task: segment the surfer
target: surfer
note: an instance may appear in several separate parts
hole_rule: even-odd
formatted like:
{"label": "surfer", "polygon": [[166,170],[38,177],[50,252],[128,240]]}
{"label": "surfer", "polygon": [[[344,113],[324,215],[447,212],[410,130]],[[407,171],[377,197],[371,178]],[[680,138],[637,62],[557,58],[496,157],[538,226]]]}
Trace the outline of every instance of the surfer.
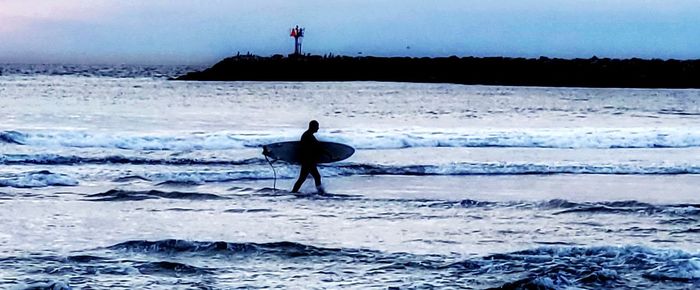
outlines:
{"label": "surfer", "polygon": [[301,167],[299,177],[293,187],[292,192],[297,193],[308,175],[309,173],[313,176],[318,193],[324,193],[324,190],[321,184],[321,177],[317,168],[318,159],[323,150],[319,141],[313,135],[319,130],[319,123],[315,120],[309,121],[309,127],[302,135],[300,141],[300,151]]}

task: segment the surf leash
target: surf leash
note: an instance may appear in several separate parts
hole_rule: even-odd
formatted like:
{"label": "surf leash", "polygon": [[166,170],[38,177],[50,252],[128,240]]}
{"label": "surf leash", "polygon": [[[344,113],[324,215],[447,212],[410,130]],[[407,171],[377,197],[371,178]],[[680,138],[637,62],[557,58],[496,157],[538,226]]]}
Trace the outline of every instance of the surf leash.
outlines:
{"label": "surf leash", "polygon": [[263,154],[264,155],[266,160],[269,164],[273,171],[273,194],[277,193],[276,192],[276,171],[272,163],[277,160],[271,161],[270,160],[267,155]]}

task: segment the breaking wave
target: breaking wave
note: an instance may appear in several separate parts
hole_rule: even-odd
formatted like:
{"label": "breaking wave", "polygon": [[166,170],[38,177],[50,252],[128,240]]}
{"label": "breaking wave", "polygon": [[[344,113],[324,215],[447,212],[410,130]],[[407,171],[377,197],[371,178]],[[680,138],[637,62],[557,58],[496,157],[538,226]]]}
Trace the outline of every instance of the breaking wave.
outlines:
{"label": "breaking wave", "polygon": [[241,165],[266,164],[265,158],[252,158],[236,160],[226,160],[198,158],[148,158],[133,156],[115,155],[91,157],[87,157],[71,155],[45,154],[0,154],[0,164],[5,165],[66,165],[89,164],[123,164],[146,165]]}
{"label": "breaking wave", "polygon": [[[223,133],[201,134],[196,133],[183,136],[149,135],[94,134],[87,132],[64,131],[60,132],[31,132],[5,131],[0,133],[0,142],[21,145],[57,147],[92,148],[109,148],[139,150],[178,150],[182,151],[199,150],[212,150],[235,149],[250,147],[256,147],[269,142],[259,143],[247,140],[255,138],[244,134],[239,135]],[[276,140],[264,137],[260,140]]]}
{"label": "breaking wave", "polygon": [[[650,174],[659,175],[700,174],[700,166],[686,166],[680,165],[654,166],[615,164],[606,165],[584,164],[559,165],[553,164],[507,163],[457,163],[437,165],[386,165],[341,163],[337,165],[319,166],[323,176],[328,177],[367,175],[402,175],[425,176],[468,175],[533,175],[556,174],[614,174],[627,175]],[[225,171],[219,171],[208,169],[200,171],[184,171],[150,172],[139,174],[132,174],[121,176],[113,181],[121,182],[133,180],[140,180],[171,184],[202,184],[212,182],[226,182],[242,180],[256,180],[271,179],[275,177],[273,171],[268,167],[258,166],[254,168]],[[276,178],[281,179],[290,179],[298,177],[298,166],[276,166]]]}
{"label": "breaking wave", "polygon": [[[692,164],[676,164],[672,163],[662,164],[620,163],[584,163],[578,162],[534,163],[484,162],[460,162],[430,165],[391,165],[347,162],[321,166],[326,176],[372,175],[514,175],[537,174],[615,174],[628,175],[651,174],[655,175],[700,174],[700,165]],[[116,155],[88,157],[69,155],[47,154],[0,154],[0,165],[65,165],[102,164],[159,165],[185,165],[218,166],[267,165],[265,158],[221,159],[214,157],[191,158],[175,157],[147,157]],[[142,176],[146,179],[153,179],[178,183],[182,179],[189,179],[184,183],[197,183],[217,181],[227,181],[245,179],[265,179],[272,178],[271,173],[266,169],[223,173],[209,172],[203,173],[191,172],[154,174],[157,176]],[[280,171],[279,178],[292,178],[296,177],[297,172],[282,162],[277,167]]]}
{"label": "breaking wave", "polygon": [[[129,175],[120,177],[114,180],[116,182],[125,182],[133,180],[142,180],[156,182],[162,185],[168,184],[181,185],[199,185],[212,182],[226,182],[244,180],[269,179],[273,178],[273,173],[270,169],[266,171],[244,170],[242,171],[205,172],[192,171],[186,172],[173,172],[149,173],[142,175]],[[286,170],[289,177],[286,178],[292,178],[292,170]]]}
{"label": "breaking wave", "polygon": [[[609,128],[523,129],[514,130],[482,129],[471,129],[433,131],[425,129],[375,130],[337,130],[319,133],[319,139],[344,143],[359,149],[391,149],[417,147],[521,147],[544,148],[673,148],[700,147],[700,128]],[[219,150],[258,147],[268,143],[298,139],[299,131],[267,132],[242,132],[196,133],[180,135],[125,135],[70,131],[33,132],[3,131],[0,135],[0,142],[21,145],[90,148],[113,148],[139,150]]]}
{"label": "breaking wave", "polygon": [[652,165],[630,164],[587,164],[583,163],[561,164],[511,163],[502,162],[486,163],[476,163],[465,162],[437,165],[411,165],[401,166],[366,164],[345,164],[325,167],[337,175],[359,175],[363,174],[378,175],[511,175],[534,174],[696,174],[700,173],[700,166],[692,165]]}
{"label": "breaking wave", "polygon": [[78,181],[66,175],[54,173],[44,170],[42,171],[36,171],[20,173],[6,173],[0,174],[0,187],[29,188],[34,188],[52,186],[74,186],[78,184]]}

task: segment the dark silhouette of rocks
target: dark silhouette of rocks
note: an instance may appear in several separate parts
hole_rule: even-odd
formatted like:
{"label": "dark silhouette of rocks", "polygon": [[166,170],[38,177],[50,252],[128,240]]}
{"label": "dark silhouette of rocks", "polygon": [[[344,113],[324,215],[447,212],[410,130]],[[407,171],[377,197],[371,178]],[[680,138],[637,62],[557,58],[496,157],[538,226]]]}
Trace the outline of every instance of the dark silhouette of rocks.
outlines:
{"label": "dark silhouette of rocks", "polygon": [[222,81],[378,81],[502,85],[527,86],[608,87],[639,88],[700,88],[700,60],[625,59],[593,58],[587,59],[563,59],[542,57],[535,59],[495,57],[441,57],[437,58],[383,57],[364,56],[360,57],[337,56],[299,55],[262,57],[248,54],[226,58],[208,69],[179,76],[177,80]]}

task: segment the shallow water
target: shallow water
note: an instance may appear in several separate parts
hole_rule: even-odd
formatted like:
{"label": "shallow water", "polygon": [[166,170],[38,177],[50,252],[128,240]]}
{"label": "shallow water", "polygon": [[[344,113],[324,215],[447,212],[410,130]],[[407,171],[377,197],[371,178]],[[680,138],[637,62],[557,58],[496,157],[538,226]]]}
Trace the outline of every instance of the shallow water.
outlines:
{"label": "shallow water", "polygon": [[[0,173],[0,288],[50,287],[81,289],[113,289],[350,288],[443,288],[540,287],[546,289],[652,288],[657,289],[688,289],[700,286],[700,200],[697,189],[700,182],[700,90],[532,88],[362,82],[330,83],[186,82],[164,80],[183,68],[25,67],[14,65],[0,77]],[[319,139],[347,143],[359,149],[349,160],[320,167],[328,195],[316,195],[309,181],[298,196],[288,193],[299,168],[276,161],[276,190],[273,171],[260,154],[260,144],[297,139],[311,117],[320,121]]]}

